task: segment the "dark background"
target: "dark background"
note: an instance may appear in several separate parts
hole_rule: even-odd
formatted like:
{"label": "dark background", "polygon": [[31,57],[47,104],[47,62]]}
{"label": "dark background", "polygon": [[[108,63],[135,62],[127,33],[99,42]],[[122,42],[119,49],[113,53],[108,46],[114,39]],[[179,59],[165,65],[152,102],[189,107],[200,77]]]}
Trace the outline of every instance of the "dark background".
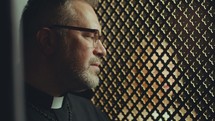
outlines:
{"label": "dark background", "polygon": [[10,8],[11,8],[10,4],[10,0],[2,0],[0,6],[0,15],[2,16],[0,20],[0,37],[1,41],[0,48],[0,59],[1,79],[0,95],[1,115],[0,119],[3,120],[8,121],[12,121],[13,119],[13,109],[12,111],[13,106],[12,102],[13,98],[12,87],[12,73],[11,54],[12,41],[11,34],[12,36],[11,25],[11,21]]}

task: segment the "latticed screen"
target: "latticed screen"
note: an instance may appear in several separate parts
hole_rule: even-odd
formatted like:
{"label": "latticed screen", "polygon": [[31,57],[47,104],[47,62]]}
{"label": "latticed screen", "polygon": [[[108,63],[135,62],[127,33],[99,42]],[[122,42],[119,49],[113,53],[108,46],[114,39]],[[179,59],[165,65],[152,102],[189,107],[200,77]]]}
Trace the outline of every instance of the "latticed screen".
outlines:
{"label": "latticed screen", "polygon": [[103,30],[103,35],[106,37],[104,43],[107,50],[107,55],[103,60],[104,62],[100,77],[101,81],[101,86],[95,89],[96,94],[93,98],[93,102],[97,105],[100,106],[110,119],[119,121],[134,120],[142,121],[149,120],[161,121],[166,120],[215,120],[215,89],[214,84],[215,78],[214,65],[215,61],[214,52],[215,44],[214,37],[215,27],[214,23],[215,9],[215,0],[101,0],[96,12],[97,11]]}

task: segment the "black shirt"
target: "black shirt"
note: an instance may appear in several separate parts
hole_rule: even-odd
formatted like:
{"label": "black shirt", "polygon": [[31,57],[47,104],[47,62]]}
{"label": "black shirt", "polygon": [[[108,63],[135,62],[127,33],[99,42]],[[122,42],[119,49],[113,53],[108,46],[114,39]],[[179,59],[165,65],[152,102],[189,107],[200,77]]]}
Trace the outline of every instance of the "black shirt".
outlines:
{"label": "black shirt", "polygon": [[[26,90],[26,107],[27,121],[108,121],[108,119],[98,108],[93,105],[89,98],[89,97],[85,97],[85,93],[80,94],[78,93],[68,93],[62,96],[62,104],[60,107],[56,108],[53,109],[52,107],[54,99],[54,97],[46,94],[27,85]],[[92,93],[90,91],[86,91],[88,96]]]}

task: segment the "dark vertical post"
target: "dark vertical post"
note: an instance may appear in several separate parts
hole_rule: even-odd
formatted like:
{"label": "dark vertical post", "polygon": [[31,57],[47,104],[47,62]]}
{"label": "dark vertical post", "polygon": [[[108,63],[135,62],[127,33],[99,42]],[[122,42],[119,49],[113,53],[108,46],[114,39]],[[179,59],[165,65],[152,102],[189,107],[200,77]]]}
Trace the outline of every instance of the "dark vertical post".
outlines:
{"label": "dark vertical post", "polygon": [[0,70],[1,68],[0,74],[1,72],[0,81],[0,105],[1,109],[0,120],[9,121],[24,121],[25,117],[25,112],[23,104],[24,103],[23,82],[23,77],[22,46],[21,38],[20,33],[19,24],[21,13],[21,9],[23,9],[24,3],[26,3],[26,0],[2,0],[0,6],[0,15],[2,16],[0,20],[0,37],[1,41],[0,48]]}
{"label": "dark vertical post", "polygon": [[10,0],[2,0],[0,6],[0,15],[2,16],[0,20],[0,37],[1,41],[0,48],[0,66],[1,72],[0,70],[1,75],[0,82],[1,82],[0,87],[0,99],[1,115],[0,120],[11,121],[13,120],[13,104],[12,99],[13,101],[12,75],[12,41],[11,18],[11,7]]}

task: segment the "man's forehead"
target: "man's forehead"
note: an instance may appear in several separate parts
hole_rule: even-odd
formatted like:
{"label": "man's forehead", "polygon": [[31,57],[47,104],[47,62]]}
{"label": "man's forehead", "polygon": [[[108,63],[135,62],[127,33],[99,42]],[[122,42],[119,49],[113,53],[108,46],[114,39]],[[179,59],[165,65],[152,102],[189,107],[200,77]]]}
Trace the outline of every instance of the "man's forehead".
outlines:
{"label": "man's forehead", "polygon": [[77,4],[74,7],[76,13],[77,19],[71,23],[73,26],[86,27],[84,28],[97,29],[101,34],[101,28],[100,24],[98,20],[98,18],[93,8],[88,3],[81,1],[76,1]]}

